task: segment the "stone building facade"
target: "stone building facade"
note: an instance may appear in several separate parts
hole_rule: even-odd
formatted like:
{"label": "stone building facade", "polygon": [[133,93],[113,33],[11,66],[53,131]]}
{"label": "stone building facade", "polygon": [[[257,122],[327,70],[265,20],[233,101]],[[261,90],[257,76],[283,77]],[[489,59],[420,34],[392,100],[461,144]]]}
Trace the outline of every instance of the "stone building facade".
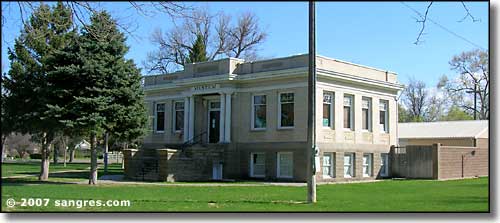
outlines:
{"label": "stone building facade", "polygon": [[[289,57],[250,62],[232,58],[186,65],[183,71],[162,75],[146,76],[144,81],[145,101],[150,117],[150,132],[144,140],[142,150],[156,150],[157,164],[167,157],[173,163],[181,159],[188,160],[195,156],[207,157],[206,168],[213,170],[205,172],[205,180],[218,179],[246,179],[306,182],[307,90],[308,54]],[[395,73],[324,57],[319,55],[316,59],[318,77],[316,93],[316,131],[319,153],[316,159],[318,181],[365,180],[389,176],[388,155],[391,146],[396,144],[397,107],[396,98],[398,91],[402,89]],[[138,161],[129,165],[127,175],[133,178],[144,165],[140,161],[142,151],[132,151]],[[174,175],[182,175],[182,170],[157,175],[159,180],[176,180]],[[203,148],[213,148],[217,144],[218,155],[203,156]],[[167,153],[165,149],[172,151],[190,151],[184,158]],[[167,165],[157,165],[158,173],[165,171]],[[183,177],[181,181],[190,181],[189,177]],[[200,162],[193,159],[192,164]],[[203,180],[195,177],[191,180]]]}

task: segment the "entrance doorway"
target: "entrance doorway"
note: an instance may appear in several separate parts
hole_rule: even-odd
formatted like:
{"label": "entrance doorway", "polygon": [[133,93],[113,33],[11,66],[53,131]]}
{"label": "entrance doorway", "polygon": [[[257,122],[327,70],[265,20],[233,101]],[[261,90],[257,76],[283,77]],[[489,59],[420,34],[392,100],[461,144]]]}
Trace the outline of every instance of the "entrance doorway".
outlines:
{"label": "entrance doorway", "polygon": [[208,122],[208,142],[211,143],[217,143],[219,142],[220,132],[220,102],[218,101],[209,101]]}

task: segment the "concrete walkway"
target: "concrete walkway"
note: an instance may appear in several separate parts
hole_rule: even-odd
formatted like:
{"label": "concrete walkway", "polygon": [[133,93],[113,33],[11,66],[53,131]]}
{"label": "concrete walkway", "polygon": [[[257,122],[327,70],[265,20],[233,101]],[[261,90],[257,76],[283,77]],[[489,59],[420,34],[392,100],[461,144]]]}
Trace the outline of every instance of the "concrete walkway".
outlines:
{"label": "concrete walkway", "polygon": [[[125,180],[123,175],[106,175],[99,178],[99,184],[112,184],[135,185],[149,185],[172,186],[197,186],[201,187],[208,186],[261,186],[284,186],[291,187],[289,186],[298,187],[304,187],[308,185],[306,183],[290,182],[247,182],[249,183],[241,182],[203,182],[181,183],[159,182],[155,182],[135,181]],[[365,181],[359,181],[337,182],[318,182],[317,185],[334,184],[359,183],[368,183],[379,182],[383,180],[367,180]],[[88,180],[81,183],[88,183]]]}

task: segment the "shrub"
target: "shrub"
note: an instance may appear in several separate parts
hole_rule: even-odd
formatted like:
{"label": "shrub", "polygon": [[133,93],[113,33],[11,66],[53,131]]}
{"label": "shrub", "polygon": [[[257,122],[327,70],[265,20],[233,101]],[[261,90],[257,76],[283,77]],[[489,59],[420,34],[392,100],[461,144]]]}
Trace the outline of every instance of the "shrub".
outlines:
{"label": "shrub", "polygon": [[41,159],[42,158],[42,154],[36,153],[32,154],[29,155],[30,159]]}

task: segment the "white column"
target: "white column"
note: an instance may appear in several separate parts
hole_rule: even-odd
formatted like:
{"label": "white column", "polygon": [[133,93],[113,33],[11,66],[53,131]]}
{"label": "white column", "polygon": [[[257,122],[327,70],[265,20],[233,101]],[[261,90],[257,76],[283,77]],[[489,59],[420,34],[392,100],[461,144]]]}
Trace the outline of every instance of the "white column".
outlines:
{"label": "white column", "polygon": [[225,142],[229,143],[231,140],[231,94],[233,93],[227,93],[225,97],[226,98],[225,101]]}
{"label": "white column", "polygon": [[189,98],[189,132],[188,138],[189,140],[193,139],[194,135],[194,129],[195,109],[194,95],[190,97]]}
{"label": "white column", "polygon": [[189,104],[189,97],[185,97],[184,100],[184,117],[183,134],[183,141],[186,142],[189,140]]}
{"label": "white column", "polygon": [[224,130],[225,126],[225,95],[224,93],[220,93],[220,132],[219,136],[220,136],[219,142],[221,143],[224,142],[225,132]]}

